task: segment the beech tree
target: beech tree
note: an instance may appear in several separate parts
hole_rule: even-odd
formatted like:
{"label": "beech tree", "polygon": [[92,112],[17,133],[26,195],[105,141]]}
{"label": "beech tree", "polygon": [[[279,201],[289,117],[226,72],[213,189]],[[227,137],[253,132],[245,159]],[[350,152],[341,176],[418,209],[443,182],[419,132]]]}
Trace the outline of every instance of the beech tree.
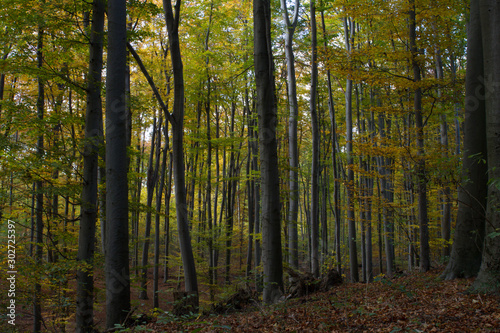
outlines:
{"label": "beech tree", "polygon": [[289,185],[290,191],[288,221],[288,230],[289,264],[296,269],[298,268],[298,227],[299,191],[298,172],[299,164],[297,136],[298,111],[297,88],[296,82],[295,61],[293,50],[293,36],[297,25],[299,14],[300,0],[295,0],[292,19],[289,18],[286,0],[281,0],[281,5],[283,12],[283,21],[285,25],[285,31],[284,35],[285,41],[285,52],[287,67],[287,77],[288,97],[289,111],[288,130],[289,152],[289,164],[290,168],[289,175]]}
{"label": "beech tree", "polygon": [[500,45],[494,41],[500,39],[500,2],[490,0],[480,0],[479,2],[485,78],[484,78],[486,121],[487,159],[488,171],[488,187],[485,235],[481,266],[477,277],[472,286],[473,290],[484,292],[498,292],[500,284],[500,191],[500,171],[498,167],[500,163],[500,97],[498,90],[500,79]]}
{"label": "beech tree", "polygon": [[102,125],[102,108],[101,91],[103,59],[103,43],[105,2],[97,0],[93,2],[92,20],[89,43],[89,66],[88,75],[85,137],[86,141],[83,159],[83,175],[81,216],[77,259],[82,262],[83,268],[77,271],[77,287],[76,330],[80,332],[88,332],[93,330],[94,326],[93,316],[94,292],[93,274],[94,262],[96,224],[98,208],[98,168],[99,148],[103,140]]}
{"label": "beech tree", "polygon": [[106,326],[111,329],[117,324],[122,324],[130,311],[130,291],[128,233],[128,186],[127,175],[128,171],[127,142],[127,120],[125,90],[127,30],[126,25],[126,2],[122,0],[109,0],[108,5],[108,45],[106,79],[106,221]]}
{"label": "beech tree", "polygon": [[471,0],[467,52],[467,61],[465,91],[465,113],[462,168],[462,183],[458,190],[458,211],[453,243],[449,262],[441,277],[448,280],[461,277],[468,278],[477,275],[481,264],[485,227],[486,206],[488,174],[487,170],[486,123],[485,103],[484,70],[482,34],[478,0]]}
{"label": "beech tree", "polygon": [[179,30],[181,0],[177,0],[174,13],[170,0],[163,0],[163,4],[166,24],[168,33],[174,82],[174,99],[172,116],[169,117],[172,124],[172,134],[173,168],[178,231],[179,235],[179,242],[184,271],[185,283],[185,291],[191,294],[196,300],[195,304],[198,304],[198,285],[194,257],[192,249],[188,216],[188,208],[186,198],[185,173],[183,143],[184,121],[184,81],[183,66],[179,42]]}
{"label": "beech tree", "polygon": [[269,0],[253,0],[254,30],[254,60],[256,91],[256,105],[259,118],[258,128],[259,132],[259,146],[261,181],[261,198],[262,210],[261,214],[262,232],[262,253],[264,281],[263,299],[265,303],[274,303],[281,297],[283,290],[282,250],[281,245],[279,178],[276,126],[277,119],[275,93],[274,64],[271,45],[271,9]]}

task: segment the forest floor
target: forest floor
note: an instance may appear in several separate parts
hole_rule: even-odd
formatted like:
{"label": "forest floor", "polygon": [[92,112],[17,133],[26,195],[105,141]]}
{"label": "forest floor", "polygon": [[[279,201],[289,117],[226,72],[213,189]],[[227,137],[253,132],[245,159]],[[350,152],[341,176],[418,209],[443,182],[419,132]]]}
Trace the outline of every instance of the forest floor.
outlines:
{"label": "forest floor", "polygon": [[[373,283],[345,283],[332,287],[328,292],[318,292],[299,298],[290,299],[271,306],[262,305],[257,298],[237,310],[224,310],[218,309],[218,313],[209,313],[208,290],[201,289],[202,315],[186,315],[178,318],[171,313],[173,303],[172,292],[177,287],[171,283],[160,286],[163,291],[160,300],[162,311],[152,315],[152,297],[148,300],[137,300],[138,288],[132,291],[133,318],[142,322],[115,332],[500,332],[500,295],[470,294],[466,292],[474,279],[461,279],[450,281],[440,281],[439,276],[443,269],[443,267],[425,273],[416,272],[392,278],[377,277]],[[104,332],[104,320],[105,316],[103,279],[97,279],[99,292],[94,319],[100,332]],[[31,332],[32,317],[29,313],[30,308],[22,307],[14,332]],[[44,313],[46,332],[62,332],[61,327],[51,324],[54,314]],[[74,332],[74,309],[69,309],[70,315],[64,332]],[[237,290],[239,283],[235,281],[228,289]],[[226,290],[228,296],[231,292]]]}
{"label": "forest floor", "polygon": [[136,332],[315,332],[500,332],[500,297],[496,295],[467,294],[468,287],[472,284],[472,279],[462,279],[451,281],[440,281],[439,275],[443,269],[436,269],[426,273],[414,273],[390,279],[378,278],[372,283],[347,283],[334,287],[327,292],[315,293],[301,298],[291,299],[272,306],[264,306],[257,302],[246,307],[239,311],[225,314],[209,314],[179,318],[174,317],[167,312],[159,315],[151,322],[129,330]]}

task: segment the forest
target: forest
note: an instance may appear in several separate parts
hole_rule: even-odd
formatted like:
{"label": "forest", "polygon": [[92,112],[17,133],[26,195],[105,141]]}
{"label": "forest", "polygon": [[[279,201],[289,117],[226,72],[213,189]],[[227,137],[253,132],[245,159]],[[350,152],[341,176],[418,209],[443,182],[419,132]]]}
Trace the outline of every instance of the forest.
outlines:
{"label": "forest", "polygon": [[[418,273],[432,288],[490,295],[500,292],[500,48],[500,2],[492,0],[198,0],[89,0],[0,0],[0,307],[0,325],[13,332],[93,332],[130,331],[131,318],[193,318],[217,308],[235,293],[246,293],[266,311],[291,299],[298,282],[309,281],[308,289],[336,273],[348,290],[376,288],[382,283],[414,301],[416,295],[405,282],[393,279]],[[365,323],[341,330],[354,331],[368,328]],[[479,301],[470,296],[471,308]]]}

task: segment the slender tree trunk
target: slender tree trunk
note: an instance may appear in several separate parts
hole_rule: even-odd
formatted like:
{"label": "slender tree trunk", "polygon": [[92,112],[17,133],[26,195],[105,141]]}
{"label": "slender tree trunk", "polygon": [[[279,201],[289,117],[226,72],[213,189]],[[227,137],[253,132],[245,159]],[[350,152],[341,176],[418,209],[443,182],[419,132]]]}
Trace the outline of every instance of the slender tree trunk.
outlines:
{"label": "slender tree trunk", "polygon": [[310,6],[311,34],[311,51],[312,55],[311,62],[311,77],[310,100],[311,125],[312,137],[312,154],[311,177],[311,271],[314,277],[318,278],[320,273],[319,244],[319,131],[318,118],[316,105],[317,93],[318,70],[317,65],[317,37],[316,10],[315,1],[311,1]]}
{"label": "slender tree trunk", "polygon": [[194,257],[191,242],[186,196],[185,174],[183,145],[184,117],[184,88],[183,65],[181,56],[178,29],[179,25],[181,0],[177,1],[175,7],[175,16],[170,0],[164,0],[163,3],[171,53],[174,81],[174,100],[173,111],[172,140],[174,176],[174,181],[179,239],[179,243],[184,270],[185,284],[185,291],[192,294],[196,299],[196,308],[198,297],[198,285]]}
{"label": "slender tree trunk", "polygon": [[[335,226],[335,250],[337,270],[340,274],[341,272],[342,262],[340,238],[341,231],[340,190],[340,181],[338,173],[337,158],[337,143],[335,111],[334,105],[330,70],[327,68],[328,101],[329,113],[331,125],[330,129],[331,135],[332,164],[334,183],[334,204]],[[323,32],[325,54],[327,49],[327,42],[326,27],[324,17],[324,11],[321,11],[322,26]]]}
{"label": "slender tree trunk", "polygon": [[[393,200],[392,177],[390,169],[390,165],[392,164],[392,159],[380,155],[377,159],[380,176],[380,189],[382,201],[382,213],[384,229],[385,248],[386,260],[386,273],[388,276],[392,276],[395,268],[394,243],[394,225],[392,207]],[[381,146],[385,145],[383,141],[387,139],[386,123],[390,124],[383,113],[379,113],[379,130],[381,141],[382,141]]]}
{"label": "slender tree trunk", "polygon": [[299,0],[295,0],[294,14],[291,22],[289,18],[286,0],[281,0],[281,5],[283,12],[283,19],[284,23],[287,28],[284,35],[285,39],[285,51],[287,66],[287,80],[289,113],[288,130],[289,152],[289,164],[290,168],[289,175],[289,191],[290,189],[289,200],[288,227],[289,264],[293,269],[298,269],[298,230],[297,232],[299,197],[298,169],[299,167],[297,133],[298,109],[297,92],[295,70],[295,62],[293,50],[293,36],[298,20]]}
{"label": "slender tree trunk", "polygon": [[139,299],[148,299],[147,291],[148,269],[148,263],[150,239],[151,224],[152,214],[151,210],[155,188],[157,184],[159,164],[160,164],[161,138],[162,117],[161,115],[157,126],[156,115],[155,116],[153,126],[153,130],[151,143],[151,147],[148,166],[147,179],[147,201],[146,205],[148,208],[146,215],[146,222],[141,264],[142,268],[141,279],[141,288],[139,296]]}
{"label": "slender tree trunk", "polygon": [[254,62],[257,97],[256,101],[259,118],[259,143],[262,197],[262,213],[261,217],[262,225],[263,264],[264,270],[264,286],[263,299],[265,303],[274,303],[281,297],[283,290],[282,250],[281,245],[279,178],[276,126],[277,122],[277,110],[275,96],[274,68],[271,44],[271,15],[270,2],[266,0],[253,0],[254,28]]}
{"label": "slender tree trunk", "polygon": [[[37,266],[41,267],[43,252],[43,183],[41,179],[36,181],[36,234],[35,261]],[[33,332],[41,332],[42,317],[41,308],[41,283],[36,283],[35,285],[33,317]],[[44,119],[45,97],[44,81],[42,78],[40,73],[37,78],[38,84],[37,111],[37,115],[41,125]],[[37,67],[40,71],[43,66],[43,51],[44,31],[43,24],[39,24],[37,36]],[[37,140],[37,155],[41,161],[43,157],[44,153],[44,142],[43,129],[40,127],[40,133]]]}
{"label": "slender tree trunk", "polygon": [[[356,230],[354,206],[354,181],[353,146],[352,104],[352,79],[348,78],[346,82],[345,98],[346,102],[346,139],[347,141],[346,146],[348,170],[347,181],[347,211],[348,227],[348,237],[350,264],[350,276],[351,282],[355,282],[359,281],[357,253]],[[351,40],[354,35],[354,23],[346,18],[344,20],[344,25],[345,41],[348,54],[351,52],[352,43]]]}
{"label": "slender tree trunk", "polygon": [[112,328],[116,324],[122,324],[130,311],[130,291],[128,235],[128,189],[127,174],[128,168],[127,145],[127,114],[125,90],[126,60],[127,56],[126,47],[127,38],[126,19],[126,2],[122,0],[108,0],[108,43],[106,93],[106,306],[106,328]]}
{"label": "slender tree trunk", "polygon": [[98,209],[98,168],[99,146],[102,141],[102,109],[101,90],[103,59],[103,40],[104,24],[105,2],[101,0],[93,1],[92,22],[89,50],[89,69],[87,89],[87,104],[85,124],[85,146],[83,156],[83,182],[81,212],[80,229],[77,260],[81,261],[81,265],[85,265],[84,269],[78,269],[77,274],[76,328],[76,332],[90,332],[94,329],[93,314],[94,292],[93,273],[96,225]]}
{"label": "slender tree trunk", "polygon": [[[159,308],[159,272],[160,250],[160,213],[162,204],[163,188],[164,190],[167,159],[167,153],[168,155],[167,147],[165,146],[162,153],[162,164],[161,168],[160,179],[156,196],[156,202],[155,225],[155,239],[154,258],[153,281],[153,308]],[[168,136],[168,122],[166,122],[164,128],[164,136]],[[160,137],[160,132],[158,134]]]}
{"label": "slender tree trunk", "polygon": [[[255,278],[256,290],[260,293],[262,290],[262,277],[261,273],[257,269],[258,266],[260,266],[262,257],[262,245],[259,236],[261,232],[261,227],[260,210],[261,212],[260,179],[257,177],[255,177],[253,186],[254,194],[254,207],[252,207],[254,211],[255,219],[254,227],[255,241],[255,263],[256,271]],[[251,165],[253,173],[257,173],[259,171],[258,160],[259,151],[258,140],[258,135],[257,131],[253,130],[252,151],[252,160]],[[252,123],[253,123],[252,127],[257,129],[257,124],[256,117],[253,117]],[[252,113],[253,115],[255,112],[255,107]]]}
{"label": "slender tree trunk", "polygon": [[[444,258],[449,257],[450,253],[451,217],[451,190],[449,184],[444,184],[444,185],[441,191],[442,201],[441,235],[444,242],[442,254]],[[448,152],[449,148],[448,143],[448,127],[446,114],[442,113],[440,116],[440,141],[442,152],[442,157],[445,161],[448,160]],[[436,45],[436,76],[438,80],[443,80],[443,65],[440,48]],[[441,99],[441,88],[438,86],[437,93],[438,99]]]}
{"label": "slender tree trunk", "polygon": [[418,195],[419,224],[420,228],[420,271],[425,272],[430,269],[430,258],[429,235],[427,209],[427,186],[426,171],[424,151],[424,135],[422,109],[422,90],[419,86],[421,79],[421,73],[418,55],[419,54],[416,43],[416,17],[415,0],[409,0],[410,10],[409,14],[410,32],[409,30],[410,40],[410,49],[412,57],[413,78],[414,82],[417,86],[414,92],[414,105],[415,119],[417,134],[417,150],[418,158],[416,168]]}
{"label": "slender tree trunk", "polygon": [[165,211],[164,230],[165,238],[164,257],[165,255],[164,264],[164,277],[163,282],[166,283],[169,278],[169,258],[170,236],[170,203],[172,188],[172,182],[173,166],[172,155],[170,151],[169,144],[168,133],[165,134],[166,144],[166,150],[169,156],[168,179],[166,187],[165,200]]}

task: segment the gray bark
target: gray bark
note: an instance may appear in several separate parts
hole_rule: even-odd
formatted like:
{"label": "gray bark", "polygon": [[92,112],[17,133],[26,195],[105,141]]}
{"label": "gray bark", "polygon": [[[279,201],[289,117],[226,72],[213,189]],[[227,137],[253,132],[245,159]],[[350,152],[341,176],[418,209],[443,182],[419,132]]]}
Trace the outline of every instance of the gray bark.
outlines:
{"label": "gray bark", "polygon": [[[332,160],[332,164],[334,183],[334,204],[335,226],[335,251],[337,271],[341,274],[342,261],[340,240],[341,226],[341,221],[340,217],[341,213],[340,208],[340,181],[338,173],[337,158],[337,143],[335,111],[333,100],[333,96],[330,70],[327,69],[328,100],[329,113],[331,125],[330,124],[331,138]],[[325,53],[327,53],[327,41],[326,28],[323,11],[321,11],[321,15],[323,32]]]}
{"label": "gray bark", "polygon": [[108,0],[108,43],[106,93],[106,263],[105,267],[106,275],[106,328],[112,328],[116,324],[122,324],[130,310],[130,291],[128,235],[128,190],[127,173],[128,169],[127,144],[127,114],[125,90],[126,70],[126,44],[127,40],[126,17],[126,2],[122,0]]}
{"label": "gray bark", "polygon": [[[449,257],[450,253],[450,248],[449,244],[451,233],[451,190],[449,185],[445,184],[442,190],[441,189],[442,201],[441,236],[444,242],[443,247],[443,257]],[[444,113],[440,115],[440,141],[442,152],[442,156],[444,160],[448,160],[448,127],[446,114]],[[443,80],[443,66],[440,47],[436,46],[436,76],[438,80]],[[437,96],[439,100],[441,97],[441,88],[438,86]]]}
{"label": "gray bark", "polygon": [[[35,261],[38,266],[42,264],[43,248],[43,230],[44,226],[43,219],[43,184],[42,180],[38,180],[35,182],[36,186],[36,230]],[[41,308],[41,293],[42,291],[40,283],[35,284],[33,316],[33,332],[41,332],[42,317]],[[36,106],[37,108],[37,115],[40,122],[42,122],[44,118],[45,98],[45,91],[44,82],[39,74],[37,78],[38,84],[38,94]],[[40,70],[43,66],[43,52],[44,30],[43,25],[39,24],[37,35],[37,68]],[[40,160],[43,158],[44,152],[44,138],[43,134],[39,134],[37,141],[37,154]]]}
{"label": "gray bark", "polygon": [[76,332],[90,332],[94,329],[93,314],[94,291],[93,274],[93,261],[95,249],[95,238],[98,207],[98,167],[99,147],[102,141],[102,109],[101,88],[103,61],[103,40],[105,3],[101,0],[93,1],[92,21],[89,50],[89,68],[87,90],[87,101],[85,125],[85,144],[83,156],[83,178],[80,228],[77,260],[81,261],[81,265],[86,265],[85,269],[78,269],[77,274],[76,326]]}
{"label": "gray bark", "polygon": [[500,37],[500,2],[491,0],[479,0],[483,47],[485,94],[487,154],[488,176],[488,188],[485,236],[481,266],[477,277],[471,288],[481,292],[492,292],[497,293],[500,289],[500,238],[499,234],[500,226],[500,188],[499,184],[500,178],[500,96],[498,92],[500,79],[500,45],[497,41]]}
{"label": "gray bark", "polygon": [[177,1],[175,7],[175,16],[170,0],[163,0],[163,4],[171,54],[174,82],[174,95],[172,123],[172,140],[174,183],[175,191],[179,243],[184,270],[185,286],[185,291],[192,294],[196,299],[196,305],[198,298],[198,288],[195,264],[191,241],[186,196],[185,173],[183,144],[184,100],[184,88],[183,65],[181,56],[178,29],[179,25],[181,0]]}
{"label": "gray bark", "polygon": [[317,36],[316,13],[315,1],[311,1],[310,6],[311,34],[311,77],[310,100],[311,125],[312,137],[312,154],[311,177],[311,271],[314,277],[318,278],[320,273],[319,242],[319,131],[318,118],[316,105],[317,93],[318,72],[317,61]]}
{"label": "gray bark", "polygon": [[[166,172],[167,156],[168,152],[166,146],[162,150],[162,160],[159,184],[156,195],[156,202],[155,225],[154,258],[153,281],[153,308],[159,308],[159,272],[160,250],[160,214],[162,203],[162,199],[165,181]],[[164,137],[168,136],[168,122],[166,122],[164,128]],[[157,134],[160,136],[160,133]]]}
{"label": "gray bark", "polygon": [[139,299],[148,299],[147,293],[148,261],[149,253],[150,237],[152,213],[151,209],[155,188],[157,183],[160,159],[162,117],[160,116],[158,127],[155,114],[153,125],[153,130],[151,142],[151,146],[147,174],[147,198],[146,205],[148,209],[146,213],[146,221],[141,264],[142,268],[141,277],[141,287],[139,297]]}
{"label": "gray bark", "polygon": [[297,134],[298,108],[296,79],[295,72],[295,62],[293,50],[293,36],[297,25],[299,8],[300,4],[299,0],[295,0],[293,17],[291,22],[289,18],[286,0],[281,0],[281,5],[283,12],[283,20],[286,28],[284,36],[285,38],[285,51],[287,67],[287,77],[288,97],[289,111],[288,130],[289,152],[289,164],[290,168],[289,175],[289,187],[290,193],[288,219],[288,229],[289,263],[292,268],[298,269],[298,233],[297,224],[298,220],[299,192],[298,172],[299,164]]}
{"label": "gray bark", "polygon": [[[350,278],[351,282],[357,282],[359,279],[357,253],[356,230],[354,206],[354,168],[352,152],[353,152],[353,135],[352,112],[352,90],[353,84],[352,80],[349,76],[346,82],[345,98],[346,112],[346,140],[347,166],[348,170],[347,175],[347,201],[348,237],[350,266]],[[344,17],[344,28],[346,49],[348,53],[351,53],[352,44],[351,40],[354,36],[354,25],[352,21]]]}
{"label": "gray bark", "polygon": [[[417,133],[417,152],[418,158],[416,168],[418,195],[418,217],[420,229],[420,269],[423,273],[430,269],[430,258],[429,235],[427,209],[427,186],[424,145],[424,137],[422,109],[422,89],[417,86],[414,93],[414,102],[415,122]],[[410,7],[409,18],[410,27],[409,31],[410,43],[410,49],[412,58],[413,78],[414,82],[418,85],[421,79],[421,72],[418,57],[418,51],[416,43],[416,17],[415,0],[409,0]]]}
{"label": "gray bark", "polygon": [[261,216],[262,226],[262,235],[264,279],[264,286],[263,299],[265,303],[275,303],[281,297],[283,290],[283,275],[280,218],[280,204],[279,177],[276,128],[277,118],[277,108],[274,93],[275,95],[274,68],[271,43],[271,15],[270,2],[266,0],[253,0],[254,29],[254,60],[256,87],[256,103],[259,116],[259,144],[261,179],[262,203],[262,212]]}

